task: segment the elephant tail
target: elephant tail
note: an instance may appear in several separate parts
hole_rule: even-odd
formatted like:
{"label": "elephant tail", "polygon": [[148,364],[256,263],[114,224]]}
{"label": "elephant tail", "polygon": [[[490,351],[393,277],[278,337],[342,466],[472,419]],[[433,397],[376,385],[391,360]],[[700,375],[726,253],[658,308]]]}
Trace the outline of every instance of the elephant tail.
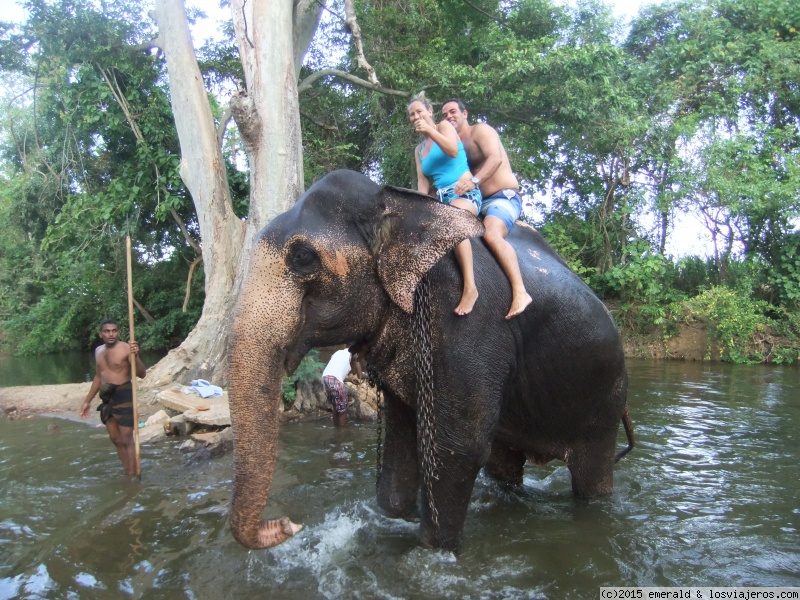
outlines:
{"label": "elephant tail", "polygon": [[632,421],[631,420],[627,404],[626,404],[624,412],[621,419],[624,427],[628,443],[628,446],[617,454],[614,463],[618,462],[619,460],[633,449],[635,445],[635,441]]}

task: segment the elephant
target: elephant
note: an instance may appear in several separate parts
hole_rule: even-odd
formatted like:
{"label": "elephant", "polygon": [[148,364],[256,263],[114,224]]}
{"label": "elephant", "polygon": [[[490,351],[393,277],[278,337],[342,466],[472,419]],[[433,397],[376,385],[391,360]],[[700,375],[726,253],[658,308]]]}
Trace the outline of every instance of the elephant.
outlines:
{"label": "elephant", "polygon": [[[525,284],[534,300],[520,316],[504,320],[512,296],[509,282],[480,236],[484,229],[478,217],[413,191],[374,183],[365,174],[338,169],[321,178],[286,212],[273,219],[256,237],[229,332],[230,385],[229,400],[234,437],[234,478],[229,522],[235,539],[248,548],[271,548],[296,534],[302,528],[286,518],[262,520],[276,463],[283,373],[292,373],[310,348],[348,345],[364,356],[383,393],[385,430],[377,495],[378,506],[393,518],[418,519],[421,545],[459,552],[471,493],[480,469],[503,485],[521,485],[525,461],[542,464],[556,458],[567,463],[575,496],[588,497],[611,494],[619,423],[624,423],[629,451],[634,441],[627,409],[627,376],[619,333],[607,308],[533,228],[518,222],[507,239],[516,249]],[[463,239],[471,238],[479,297],[472,312],[464,317],[454,313],[462,289],[461,274],[451,249]],[[428,369],[429,427],[421,427],[415,360],[424,354]],[[425,302],[429,316],[425,342],[421,342],[415,318]],[[426,281],[427,295],[414,295],[421,281]],[[431,434],[427,444],[419,432]]]}

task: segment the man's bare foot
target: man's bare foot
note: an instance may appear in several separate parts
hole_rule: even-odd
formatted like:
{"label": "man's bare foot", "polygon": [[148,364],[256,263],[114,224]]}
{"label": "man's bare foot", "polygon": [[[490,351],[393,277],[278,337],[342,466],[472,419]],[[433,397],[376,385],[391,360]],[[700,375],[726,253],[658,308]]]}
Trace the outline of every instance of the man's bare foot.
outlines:
{"label": "man's bare foot", "polygon": [[532,303],[532,298],[527,292],[513,297],[511,307],[508,313],[505,317],[506,320],[513,318],[523,312],[528,305]]}
{"label": "man's bare foot", "polygon": [[476,288],[468,290],[464,290],[459,305],[453,310],[456,314],[463,316],[471,312],[478,297],[478,292]]}

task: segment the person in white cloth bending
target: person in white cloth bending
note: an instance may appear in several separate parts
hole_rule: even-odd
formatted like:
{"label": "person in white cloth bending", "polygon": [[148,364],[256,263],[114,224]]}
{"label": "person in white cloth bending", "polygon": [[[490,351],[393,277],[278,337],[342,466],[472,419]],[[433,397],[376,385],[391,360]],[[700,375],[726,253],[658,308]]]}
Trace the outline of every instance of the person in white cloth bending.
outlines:
{"label": "person in white cloth bending", "polygon": [[[333,422],[336,427],[341,427],[345,425],[347,420],[348,401],[347,392],[344,386],[344,381],[353,381],[358,383],[362,375],[357,354],[351,354],[349,350],[345,348],[334,353],[331,357],[322,374],[322,381],[327,400],[332,405]],[[352,370],[355,374],[357,379],[347,377]]]}

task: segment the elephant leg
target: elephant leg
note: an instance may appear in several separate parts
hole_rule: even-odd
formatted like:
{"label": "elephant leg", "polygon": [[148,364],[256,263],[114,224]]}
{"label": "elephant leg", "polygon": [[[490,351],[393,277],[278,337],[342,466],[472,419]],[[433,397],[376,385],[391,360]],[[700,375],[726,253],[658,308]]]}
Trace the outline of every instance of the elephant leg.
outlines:
{"label": "elephant leg", "polygon": [[424,488],[421,497],[421,510],[420,541],[425,546],[459,552],[465,520],[475,480],[482,465],[479,454],[460,455],[453,452],[445,451],[440,453],[440,465],[437,472],[438,478],[432,484],[434,514],[429,506],[428,497]]}
{"label": "elephant leg", "polygon": [[490,477],[500,484],[506,486],[520,486],[523,481],[523,475],[526,458],[525,454],[521,451],[502,443],[495,439],[492,442],[490,458],[484,468],[484,472]]}
{"label": "elephant leg", "polygon": [[393,518],[409,518],[416,515],[416,504],[419,485],[419,469],[416,447],[416,422],[414,410],[401,403],[387,398],[385,409],[386,426],[382,468],[378,488],[378,506]]}
{"label": "elephant leg", "polygon": [[575,445],[569,450],[566,461],[572,477],[572,486],[574,495],[578,497],[587,498],[611,494],[613,490],[613,477],[614,455],[616,436],[616,431],[614,436]]}

